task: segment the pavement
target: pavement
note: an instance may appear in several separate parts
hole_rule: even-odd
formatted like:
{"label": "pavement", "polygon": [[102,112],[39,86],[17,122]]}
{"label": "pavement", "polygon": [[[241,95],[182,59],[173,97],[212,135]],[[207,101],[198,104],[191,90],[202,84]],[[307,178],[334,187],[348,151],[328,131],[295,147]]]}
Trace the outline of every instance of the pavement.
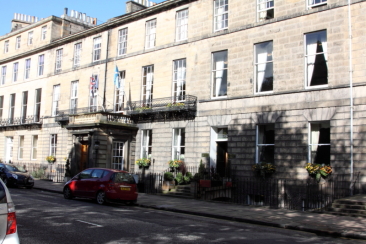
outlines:
{"label": "pavement", "polygon": [[[295,230],[309,232],[321,235],[325,235],[337,237],[343,237],[355,239],[366,239],[366,218],[359,217],[339,216],[324,213],[306,212],[282,209],[270,209],[269,207],[247,206],[221,202],[205,201],[193,199],[172,197],[139,193],[137,204],[140,207],[155,209],[188,214],[226,220],[248,223]],[[35,184],[34,189],[62,194],[64,183],[57,183],[45,180],[35,180]],[[355,196],[355,198],[360,197],[366,197],[363,195],[361,196]]]}

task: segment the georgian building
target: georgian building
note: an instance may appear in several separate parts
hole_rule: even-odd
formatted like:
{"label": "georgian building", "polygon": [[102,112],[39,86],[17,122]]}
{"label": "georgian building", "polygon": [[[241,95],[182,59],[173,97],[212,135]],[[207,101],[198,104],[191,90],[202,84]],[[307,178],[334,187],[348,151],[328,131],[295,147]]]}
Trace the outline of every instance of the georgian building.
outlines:
{"label": "georgian building", "polygon": [[44,162],[47,155],[55,155],[58,163],[65,163],[60,159],[69,158],[74,173],[91,166],[136,170],[135,159],[147,157],[152,161],[151,171],[160,172],[168,168],[167,162],[172,159],[183,159],[187,165],[197,166],[201,160],[217,170],[223,176],[230,166],[241,176],[251,176],[253,163],[269,162],[277,166],[275,177],[307,178],[308,174],[304,168],[307,162],[332,165],[334,173],[350,175],[355,171],[365,175],[364,162],[366,97],[365,50],[365,1],[323,0],[266,1],[212,0],[170,0],[157,4],[146,2],[127,2],[127,13],[110,19],[104,24],[96,25],[94,19],[73,11],[69,14],[67,10],[61,17],[52,16],[35,22],[14,19],[13,31],[0,37],[0,110],[1,120],[0,143],[3,147],[0,156],[5,161]]}

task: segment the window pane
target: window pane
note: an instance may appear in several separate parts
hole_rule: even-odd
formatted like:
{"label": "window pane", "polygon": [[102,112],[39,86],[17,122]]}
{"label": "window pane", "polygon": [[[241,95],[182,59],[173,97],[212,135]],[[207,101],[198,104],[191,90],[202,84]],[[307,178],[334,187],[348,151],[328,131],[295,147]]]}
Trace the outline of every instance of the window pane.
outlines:
{"label": "window pane", "polygon": [[328,79],[327,56],[327,40],[326,31],[321,31],[317,32],[311,33],[305,35],[306,43],[306,63],[307,73],[306,71],[307,79],[307,86],[326,85],[328,82],[327,77]]}

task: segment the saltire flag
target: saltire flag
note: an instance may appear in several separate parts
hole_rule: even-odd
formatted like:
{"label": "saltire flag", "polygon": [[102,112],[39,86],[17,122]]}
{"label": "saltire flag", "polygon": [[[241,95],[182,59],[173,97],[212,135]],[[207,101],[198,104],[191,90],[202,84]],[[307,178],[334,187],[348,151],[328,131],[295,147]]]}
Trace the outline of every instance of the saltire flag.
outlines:
{"label": "saltire flag", "polygon": [[120,87],[120,82],[119,71],[117,65],[115,67],[114,79],[114,83],[117,89],[121,88]]}
{"label": "saltire flag", "polygon": [[91,77],[90,78],[90,93],[91,97],[95,97],[98,89],[98,77],[99,76],[95,75]]}

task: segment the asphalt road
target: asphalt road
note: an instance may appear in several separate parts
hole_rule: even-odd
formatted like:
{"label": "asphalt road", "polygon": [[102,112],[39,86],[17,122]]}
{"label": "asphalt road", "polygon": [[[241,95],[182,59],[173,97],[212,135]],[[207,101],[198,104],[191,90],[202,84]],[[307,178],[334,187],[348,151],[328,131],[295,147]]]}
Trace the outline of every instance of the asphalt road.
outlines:
{"label": "asphalt road", "polygon": [[19,236],[22,244],[48,244],[71,243],[81,244],[144,243],[254,243],[262,244],[273,243],[309,243],[313,244],[364,243],[364,241],[332,238],[319,236],[309,233],[247,224],[168,212],[123,205],[113,205],[101,206],[89,200],[66,200],[59,194],[45,192],[33,189],[11,189],[12,198],[16,205],[18,229]]}

